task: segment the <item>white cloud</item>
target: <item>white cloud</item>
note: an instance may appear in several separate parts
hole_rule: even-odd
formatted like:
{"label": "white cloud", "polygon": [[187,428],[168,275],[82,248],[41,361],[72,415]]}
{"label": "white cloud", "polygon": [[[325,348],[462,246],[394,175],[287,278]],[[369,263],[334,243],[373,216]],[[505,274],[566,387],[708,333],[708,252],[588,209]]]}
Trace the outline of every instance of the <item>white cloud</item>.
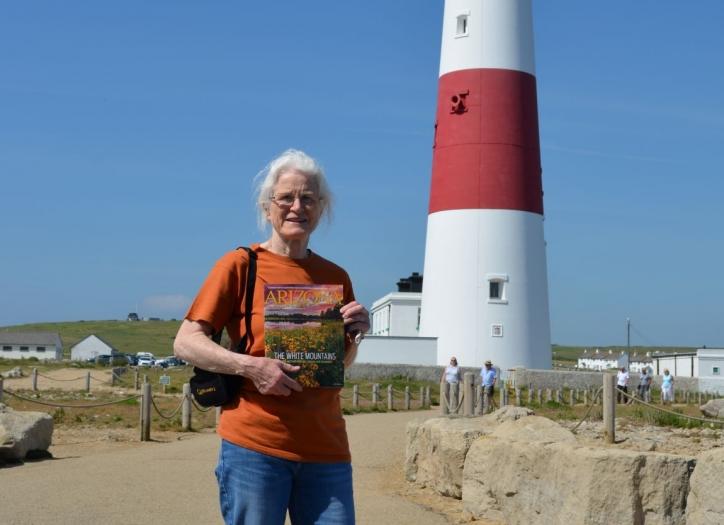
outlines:
{"label": "white cloud", "polygon": [[142,302],[144,311],[143,316],[179,316],[185,312],[192,300],[188,297],[182,294],[170,294],[166,295],[157,295],[146,297]]}

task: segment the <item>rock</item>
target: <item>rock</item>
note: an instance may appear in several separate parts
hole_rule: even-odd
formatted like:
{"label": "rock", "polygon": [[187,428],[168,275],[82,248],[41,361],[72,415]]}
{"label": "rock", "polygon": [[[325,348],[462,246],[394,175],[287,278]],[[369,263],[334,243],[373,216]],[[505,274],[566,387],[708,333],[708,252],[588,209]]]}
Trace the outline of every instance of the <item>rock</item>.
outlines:
{"label": "rock", "polygon": [[3,378],[18,378],[23,377],[23,373],[21,367],[15,367],[1,374]]}
{"label": "rock", "polygon": [[472,444],[465,459],[463,475],[462,496],[464,510],[479,518],[502,521],[511,524],[607,524],[685,524],[684,513],[689,485],[689,476],[694,463],[692,459],[673,455],[622,450],[611,447],[581,447],[567,429],[555,430],[556,423],[535,416],[518,421],[504,423],[491,434],[482,436]]}
{"label": "rock", "polygon": [[718,448],[702,452],[697,458],[697,464],[690,481],[690,490],[687,501],[686,516],[686,525],[707,525],[724,523],[724,474],[724,449]]}
{"label": "rock", "polygon": [[705,404],[699,407],[701,411],[706,417],[717,418],[724,418],[724,399],[712,399]]}
{"label": "rock", "polygon": [[483,416],[483,420],[498,423],[513,420],[517,420],[523,417],[529,416],[534,414],[534,412],[528,408],[509,405],[503,407],[490,414]]}
{"label": "rock", "polygon": [[407,480],[432,488],[442,495],[460,499],[462,495],[462,472],[466,454],[473,441],[482,435],[491,433],[499,426],[501,421],[514,421],[533,413],[529,409],[511,406],[506,406],[483,417],[468,418],[462,417],[444,417],[434,418],[421,422],[409,422],[407,428],[407,444],[405,474]]}
{"label": "rock", "polygon": [[36,457],[40,451],[47,451],[52,442],[53,420],[51,416],[42,412],[26,412],[16,411],[0,403],[0,428],[4,434],[4,445],[0,445],[0,459],[11,460],[22,460],[30,453]]}

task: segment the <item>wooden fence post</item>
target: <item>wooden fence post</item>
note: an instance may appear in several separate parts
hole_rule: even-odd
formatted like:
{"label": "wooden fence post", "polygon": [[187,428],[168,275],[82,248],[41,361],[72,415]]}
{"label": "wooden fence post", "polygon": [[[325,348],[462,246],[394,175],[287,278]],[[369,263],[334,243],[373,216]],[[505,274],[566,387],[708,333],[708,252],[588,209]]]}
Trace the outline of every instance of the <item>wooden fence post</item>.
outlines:
{"label": "wooden fence post", "polygon": [[2,402],[3,401],[4,389],[3,383],[4,379],[0,376],[0,402]]}
{"label": "wooden fence post", "polygon": [[379,384],[375,383],[372,386],[372,404],[376,406],[379,401]]}
{"label": "wooden fence post", "polygon": [[542,405],[542,389],[538,388],[536,393],[537,395],[537,403],[540,405]]}
{"label": "wooden fence post", "polygon": [[475,374],[471,372],[466,372],[463,377],[463,415],[469,417],[473,416],[474,406],[474,382]]}
{"label": "wooden fence post", "polygon": [[562,393],[560,389],[556,389],[555,398],[556,402],[559,404],[563,403],[562,402]]}
{"label": "wooden fence post", "polygon": [[135,390],[139,390],[140,387],[139,382],[139,378],[140,376],[138,370],[135,370],[134,373],[134,388]]}
{"label": "wooden fence post", "polygon": [[481,415],[483,412],[484,404],[483,393],[483,389],[482,385],[475,385],[475,398],[476,400],[475,405],[475,409],[474,411],[475,415]]}
{"label": "wooden fence post", "polygon": [[516,400],[515,402],[516,406],[521,406],[521,392],[520,388],[516,388],[515,391],[515,396]]}
{"label": "wooden fence post", "polygon": [[571,407],[575,405],[575,393],[574,389],[571,388],[569,391],[569,404]]}
{"label": "wooden fence post", "polygon": [[528,405],[531,405],[533,400],[533,389],[532,385],[529,385],[527,396],[527,401]]}
{"label": "wooden fence post", "polygon": [[33,368],[32,371],[32,389],[33,391],[37,391],[37,368]]}
{"label": "wooden fence post", "polygon": [[405,396],[404,400],[405,410],[410,410],[411,406],[411,402],[410,387],[406,385],[404,395]]}
{"label": "wooden fence post", "polygon": [[353,385],[352,405],[354,409],[358,409],[359,407],[359,384]]}
{"label": "wooden fence post", "polygon": [[86,375],[86,387],[85,385],[86,392],[88,392],[89,394],[91,387],[91,374],[89,370]]}
{"label": "wooden fence post", "polygon": [[440,402],[440,411],[441,415],[445,415],[449,414],[449,394],[450,386],[444,378],[443,378],[440,384],[440,392],[439,396]]}
{"label": "wooden fence post", "polygon": [[424,387],[421,386],[419,390],[419,396],[420,404],[420,408],[425,408],[425,391]]}
{"label": "wooden fence post", "polygon": [[394,407],[393,404],[393,387],[390,383],[387,388],[387,409],[391,411],[392,411]]}
{"label": "wooden fence post", "polygon": [[430,386],[426,386],[425,389],[425,394],[424,399],[425,401],[424,406],[428,408],[431,407],[431,390]]}
{"label": "wooden fence post", "polygon": [[182,431],[191,431],[191,397],[190,384],[184,382],[182,391],[183,391],[182,419]]}
{"label": "wooden fence post", "polygon": [[491,403],[490,395],[488,391],[488,389],[483,386],[482,388],[483,394],[483,414],[485,414],[489,413],[490,409],[490,401]]}
{"label": "wooden fence post", "polygon": [[588,405],[588,389],[584,389],[583,392],[583,403],[584,405]]}
{"label": "wooden fence post", "polygon": [[616,376],[607,373],[603,375],[603,409],[604,431],[604,438],[606,442],[610,444],[615,443],[615,422],[616,400]]}
{"label": "wooden fence post", "polygon": [[141,441],[150,441],[151,410],[151,396],[152,396],[150,383],[144,383],[142,393],[143,393],[141,407]]}

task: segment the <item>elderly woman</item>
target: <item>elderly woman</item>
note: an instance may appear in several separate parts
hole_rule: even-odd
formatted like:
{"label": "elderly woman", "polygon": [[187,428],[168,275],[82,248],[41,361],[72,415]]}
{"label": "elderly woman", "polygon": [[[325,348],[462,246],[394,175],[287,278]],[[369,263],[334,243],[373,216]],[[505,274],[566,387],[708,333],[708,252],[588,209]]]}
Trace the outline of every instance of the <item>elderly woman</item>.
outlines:
{"label": "elderly woman", "polygon": [[351,461],[344,420],[341,413],[339,389],[303,388],[293,377],[299,367],[277,360],[264,357],[264,309],[263,284],[343,284],[344,303],[341,310],[346,334],[344,365],[348,366],[354,361],[360,336],[370,328],[368,311],[355,301],[350,279],[345,270],[309,250],[309,239],[321,219],[331,211],[331,196],[323,171],[317,162],[301,151],[288,150],[271,162],[259,177],[257,201],[261,224],[271,224],[271,235],[265,242],[250,245],[257,256],[257,284],[254,293],[248,354],[231,352],[213,342],[210,336],[225,326],[233,345],[241,339],[246,331],[242,300],[249,255],[243,249],[230,252],[217,261],[188,312],[175,340],[174,351],[177,356],[200,368],[244,377],[237,400],[223,407],[218,428],[222,441],[216,473],[219,486],[221,510],[226,524],[283,524],[287,510],[293,524],[321,523],[354,524]]}

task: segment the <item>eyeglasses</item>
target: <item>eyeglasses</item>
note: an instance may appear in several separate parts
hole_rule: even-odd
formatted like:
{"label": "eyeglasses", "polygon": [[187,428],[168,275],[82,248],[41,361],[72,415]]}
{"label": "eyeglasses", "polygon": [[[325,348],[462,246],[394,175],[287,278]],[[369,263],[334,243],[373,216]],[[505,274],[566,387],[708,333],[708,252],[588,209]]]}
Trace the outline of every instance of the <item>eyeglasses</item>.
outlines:
{"label": "eyeglasses", "polygon": [[274,195],[271,196],[271,201],[275,203],[278,207],[287,209],[292,207],[298,198],[303,208],[313,208],[317,206],[321,199],[318,198],[312,195],[306,194],[297,195],[290,193],[286,194]]}

